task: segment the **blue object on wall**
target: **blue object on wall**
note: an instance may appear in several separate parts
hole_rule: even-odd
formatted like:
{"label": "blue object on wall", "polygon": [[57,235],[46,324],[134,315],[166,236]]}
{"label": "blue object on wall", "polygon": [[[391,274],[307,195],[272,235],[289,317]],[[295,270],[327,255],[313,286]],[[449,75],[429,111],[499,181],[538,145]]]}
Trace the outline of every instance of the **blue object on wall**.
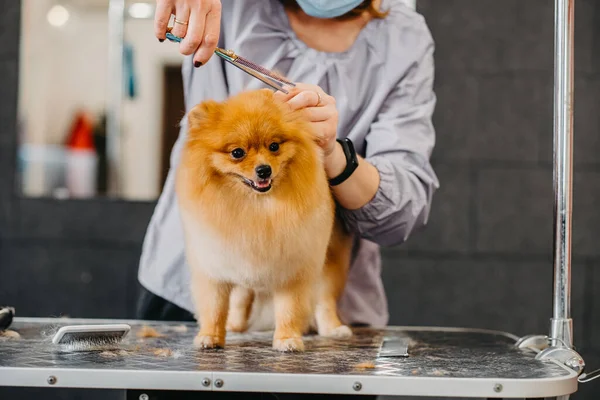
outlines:
{"label": "blue object on wall", "polygon": [[128,43],[124,43],[124,83],[125,87],[124,88],[127,94],[130,99],[134,99],[136,96],[136,90],[134,62],[134,50],[132,45]]}

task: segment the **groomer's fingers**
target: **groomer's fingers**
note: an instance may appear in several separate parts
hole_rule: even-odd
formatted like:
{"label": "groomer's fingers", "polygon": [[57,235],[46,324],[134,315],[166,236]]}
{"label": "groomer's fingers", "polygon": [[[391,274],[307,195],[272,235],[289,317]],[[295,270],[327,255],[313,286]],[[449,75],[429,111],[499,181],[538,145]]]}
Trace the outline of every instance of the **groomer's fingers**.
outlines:
{"label": "groomer's fingers", "polygon": [[326,121],[336,116],[336,111],[335,106],[331,105],[321,107],[307,107],[304,111],[307,117],[307,120],[311,122],[317,122]]}
{"label": "groomer's fingers", "polygon": [[295,86],[284,85],[288,92],[287,94],[281,91],[278,91],[274,94],[276,99],[281,101],[286,102],[300,93],[304,91],[311,90],[315,91],[317,90],[321,90],[319,86],[302,83],[296,83]]}
{"label": "groomer's fingers", "polygon": [[322,121],[320,122],[314,122],[311,124],[313,128],[314,138],[319,145],[319,146],[323,147],[327,146],[330,139],[328,133],[331,127],[329,121]]}
{"label": "groomer's fingers", "polygon": [[157,0],[157,2],[154,20],[154,28],[156,37],[161,41],[164,41],[166,38],[166,34],[169,21],[172,14],[175,10],[174,0]]}
{"label": "groomer's fingers", "polygon": [[185,0],[177,0],[176,7],[175,16],[175,20],[173,25],[172,34],[181,38],[186,37],[190,16],[190,8]]}
{"label": "groomer's fingers", "polygon": [[287,101],[287,105],[288,104],[292,110],[296,110],[308,107],[313,107],[322,106],[328,104],[328,98],[330,97],[323,93],[318,93],[312,90],[307,90],[299,93]]}
{"label": "groomer's fingers", "polygon": [[210,3],[210,9],[206,17],[203,40],[199,48],[194,57],[194,65],[201,65],[206,63],[212,56],[218,44],[220,34],[221,18],[221,0],[212,0]]}
{"label": "groomer's fingers", "polygon": [[195,53],[201,44],[204,33],[207,10],[207,1],[203,0],[201,1],[197,1],[197,5],[191,7],[190,11],[190,20],[188,24],[188,28],[186,37],[183,40],[180,45],[180,52],[185,55],[190,55]]}
{"label": "groomer's fingers", "polygon": [[297,86],[295,87],[286,87],[286,88],[288,92],[287,94],[281,91],[276,91],[273,96],[277,100],[285,103],[300,92],[297,88]]}

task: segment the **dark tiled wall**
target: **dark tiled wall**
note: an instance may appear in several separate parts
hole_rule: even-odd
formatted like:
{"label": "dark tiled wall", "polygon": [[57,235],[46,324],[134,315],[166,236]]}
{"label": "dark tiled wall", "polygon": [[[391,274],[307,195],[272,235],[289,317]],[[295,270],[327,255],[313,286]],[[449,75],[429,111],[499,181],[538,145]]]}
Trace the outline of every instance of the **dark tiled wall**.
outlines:
{"label": "dark tiled wall", "polygon": [[[552,275],[552,156],[553,2],[549,0],[418,0],[419,10],[425,15],[437,44],[436,56],[438,104],[435,119],[439,139],[433,158],[442,186],[435,198],[430,226],[403,247],[383,250],[392,324],[444,325],[494,328],[519,334],[546,333],[551,315]],[[20,315],[37,316],[57,315],[111,317],[133,317],[136,288],[136,270],[143,234],[154,204],[101,200],[87,202],[20,199],[13,190],[17,75],[19,1],[0,0],[0,169],[0,302],[16,305]],[[600,296],[593,292],[600,284],[600,214],[595,210],[600,196],[600,114],[596,106],[600,103],[599,3],[593,0],[578,0],[576,5],[575,166],[573,253],[573,310],[576,344],[591,368],[600,367],[600,345],[592,339],[600,337]],[[600,382],[582,385],[573,399],[595,399],[600,391]]]}

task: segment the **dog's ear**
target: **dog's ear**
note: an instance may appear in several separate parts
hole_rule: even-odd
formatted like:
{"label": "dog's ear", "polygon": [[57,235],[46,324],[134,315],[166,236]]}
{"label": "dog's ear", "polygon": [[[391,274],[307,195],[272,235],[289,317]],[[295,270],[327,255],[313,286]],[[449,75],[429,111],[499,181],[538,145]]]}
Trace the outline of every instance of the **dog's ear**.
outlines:
{"label": "dog's ear", "polygon": [[217,102],[213,100],[208,100],[199,104],[192,108],[188,115],[188,120],[189,128],[196,128],[201,126],[207,122],[216,123],[220,117],[222,106],[222,104]]}

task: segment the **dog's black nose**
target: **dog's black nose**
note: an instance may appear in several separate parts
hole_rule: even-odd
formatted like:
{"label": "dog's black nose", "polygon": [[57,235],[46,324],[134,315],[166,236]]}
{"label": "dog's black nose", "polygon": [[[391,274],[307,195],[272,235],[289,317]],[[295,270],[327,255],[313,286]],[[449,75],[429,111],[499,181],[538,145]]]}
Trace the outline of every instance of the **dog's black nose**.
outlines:
{"label": "dog's black nose", "polygon": [[270,166],[268,165],[260,165],[255,169],[257,176],[261,179],[268,179],[271,175],[272,174],[272,170]]}

